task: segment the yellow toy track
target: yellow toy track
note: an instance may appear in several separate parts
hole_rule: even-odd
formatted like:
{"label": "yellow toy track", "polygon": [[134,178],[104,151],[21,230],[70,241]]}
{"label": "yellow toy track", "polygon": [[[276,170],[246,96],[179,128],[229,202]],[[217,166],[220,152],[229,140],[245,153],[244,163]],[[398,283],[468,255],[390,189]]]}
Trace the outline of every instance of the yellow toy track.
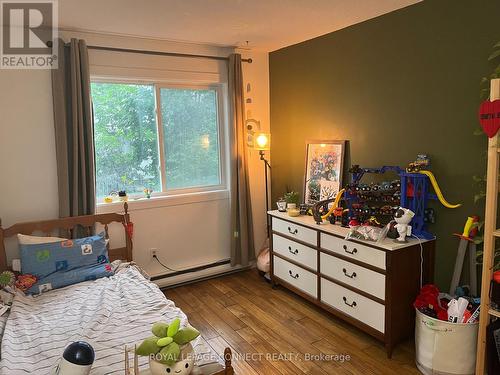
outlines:
{"label": "yellow toy track", "polygon": [[434,189],[439,200],[442,205],[448,208],[457,208],[461,206],[461,204],[451,204],[445,199],[433,174],[433,173],[427,170],[423,170],[418,172],[418,173],[426,175],[429,179]]}
{"label": "yellow toy track", "polygon": [[330,209],[326,214],[321,216],[321,217],[323,220],[328,218],[338,206],[341,198],[343,194],[345,191],[345,189],[341,189],[337,194],[331,208]]}

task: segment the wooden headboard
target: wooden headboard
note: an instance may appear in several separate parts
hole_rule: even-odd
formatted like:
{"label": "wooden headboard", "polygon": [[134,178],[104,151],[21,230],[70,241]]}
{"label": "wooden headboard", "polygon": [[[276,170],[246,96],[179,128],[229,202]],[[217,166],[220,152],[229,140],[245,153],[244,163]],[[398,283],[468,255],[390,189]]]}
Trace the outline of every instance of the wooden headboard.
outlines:
{"label": "wooden headboard", "polygon": [[125,247],[112,249],[108,247],[109,256],[111,261],[118,259],[132,261],[132,248],[133,248],[131,235],[127,229],[130,223],[130,218],[128,212],[128,205],[125,201],[124,206],[124,213],[112,213],[89,215],[63,218],[51,220],[27,222],[15,224],[4,230],[0,219],[0,270],[8,269],[5,245],[5,239],[12,236],[19,234],[31,235],[36,232],[41,232],[48,236],[53,235],[56,231],[61,236],[65,238],[74,238],[78,230],[82,231],[86,236],[90,236],[96,223],[104,226],[105,236],[109,240],[108,225],[112,223],[122,223],[125,234]]}

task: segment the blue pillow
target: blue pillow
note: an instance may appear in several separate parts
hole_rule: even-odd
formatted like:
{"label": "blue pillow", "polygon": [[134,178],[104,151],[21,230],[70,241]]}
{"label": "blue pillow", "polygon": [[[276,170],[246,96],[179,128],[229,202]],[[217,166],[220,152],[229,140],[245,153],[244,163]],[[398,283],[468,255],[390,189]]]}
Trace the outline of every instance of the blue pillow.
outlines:
{"label": "blue pillow", "polygon": [[32,244],[20,245],[22,274],[34,274],[37,278],[37,283],[26,292],[31,294],[40,293],[53,289],[59,288],[87,280],[91,280],[112,275],[113,273],[109,264],[108,255],[104,234],[79,239],[41,244]]}

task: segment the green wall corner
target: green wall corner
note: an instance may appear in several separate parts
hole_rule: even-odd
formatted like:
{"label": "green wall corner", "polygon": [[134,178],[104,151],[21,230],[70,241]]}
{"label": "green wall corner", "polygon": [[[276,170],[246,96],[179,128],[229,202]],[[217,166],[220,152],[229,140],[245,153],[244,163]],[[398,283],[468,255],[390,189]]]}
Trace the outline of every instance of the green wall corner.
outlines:
{"label": "green wall corner", "polygon": [[435,281],[442,290],[448,290],[459,240],[451,234],[461,231],[468,215],[484,213],[483,202],[474,205],[475,187],[471,176],[485,174],[486,136],[474,136],[473,132],[478,126],[477,115],[480,79],[491,72],[494,67],[487,60],[494,44],[500,40],[500,1],[474,1],[429,0],[317,38],[270,53],[271,124],[272,144],[272,205],[285,191],[287,186],[302,193],[305,162],[305,145],[307,139],[336,139],[349,141],[346,165],[355,164],[370,167],[385,165],[405,165],[422,152],[431,156],[431,168],[447,200],[464,204],[458,209],[446,209],[437,202],[430,203],[436,210],[437,223],[429,228],[437,237]]}

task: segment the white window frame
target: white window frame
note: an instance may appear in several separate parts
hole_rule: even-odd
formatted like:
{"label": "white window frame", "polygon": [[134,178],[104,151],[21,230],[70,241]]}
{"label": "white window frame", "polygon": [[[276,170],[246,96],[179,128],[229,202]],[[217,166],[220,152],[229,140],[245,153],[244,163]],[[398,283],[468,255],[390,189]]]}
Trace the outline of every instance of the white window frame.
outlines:
{"label": "white window frame", "polygon": [[[229,190],[228,182],[229,160],[229,143],[227,103],[227,85],[224,83],[183,83],[160,80],[150,80],[101,76],[91,76],[90,83],[104,83],[125,84],[148,85],[152,85],[155,93],[155,118],[157,130],[159,165],[162,192],[152,192],[152,198],[159,198],[163,197],[168,198],[200,194],[201,193],[219,192],[225,192]],[[218,139],[219,145],[219,184],[175,189],[167,189],[166,172],[165,166],[164,137],[162,118],[160,107],[161,102],[160,91],[163,88],[193,89],[204,90],[213,90],[216,92],[217,114]],[[127,194],[132,199],[139,200],[145,197],[139,193]],[[109,203],[97,202],[98,206],[110,205]]]}

